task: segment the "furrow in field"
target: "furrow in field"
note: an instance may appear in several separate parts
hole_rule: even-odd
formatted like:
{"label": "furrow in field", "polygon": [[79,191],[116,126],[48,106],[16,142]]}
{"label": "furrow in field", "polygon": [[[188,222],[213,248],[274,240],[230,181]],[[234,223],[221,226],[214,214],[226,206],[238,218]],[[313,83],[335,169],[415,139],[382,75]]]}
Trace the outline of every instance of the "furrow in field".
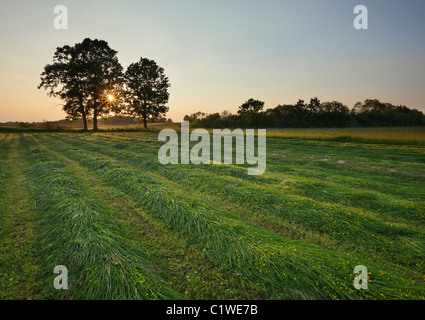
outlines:
{"label": "furrow in field", "polygon": [[[28,134],[22,141],[25,152],[25,160],[29,167],[27,171],[28,180],[32,188],[32,192],[37,204],[38,226],[37,245],[41,255],[44,259],[43,273],[46,287],[50,286],[52,296],[71,299],[149,299],[178,298],[177,294],[165,286],[162,280],[154,274],[153,270],[146,258],[146,254],[143,247],[125,237],[121,231],[117,229],[102,203],[90,196],[88,191],[79,178],[74,175],[57,158],[43,150]],[[54,266],[63,265],[68,269],[69,277],[68,290],[55,290],[52,285],[54,276],[53,272]]]}
{"label": "furrow in field", "polygon": [[[380,271],[373,265],[369,268],[376,277],[373,282],[377,286],[367,292],[352,291],[352,269],[360,262],[343,255],[332,252],[301,242],[283,238],[258,227],[211,203],[194,198],[191,194],[151,180],[149,176],[118,161],[105,158],[81,146],[78,150],[74,148],[60,149],[64,154],[88,168],[108,183],[118,188],[139,203],[150,215],[166,224],[193,246],[203,251],[206,256],[229,269],[241,273],[247,280],[264,286],[271,298],[336,298],[360,298],[363,294],[365,298],[379,298],[397,296],[422,296],[422,284],[415,283],[413,292],[411,283],[390,272]],[[62,142],[55,144],[48,142],[56,149]]]}
{"label": "furrow in field", "polygon": [[184,299],[231,299],[235,297],[239,299],[260,299],[264,297],[264,291],[260,288],[243,282],[240,276],[225,270],[220,266],[205,258],[202,252],[187,245],[185,241],[179,238],[169,230],[168,226],[151,218],[130,198],[116,188],[108,186],[89,170],[63,154],[52,149],[51,145],[38,137],[32,137],[37,143],[38,147],[52,155],[59,161],[65,165],[72,175],[77,176],[87,188],[90,195],[102,202],[108,213],[119,223],[120,229],[129,229],[125,236],[131,237],[133,241],[141,242],[147,250],[149,261],[158,267],[157,271],[170,287],[176,290]]}
{"label": "furrow in field", "polygon": [[[238,180],[232,181],[227,178],[213,176],[199,170],[184,169],[180,167],[162,166],[151,156],[132,154],[128,151],[121,151],[109,146],[107,141],[102,141],[102,145],[82,139],[74,138],[70,143],[97,153],[105,154],[135,166],[146,172],[156,172],[166,176],[170,180],[191,186],[194,192],[218,193],[216,196],[248,208],[254,212],[277,217],[290,221],[294,221],[303,226],[307,226],[312,233],[317,232],[328,235],[332,239],[337,240],[347,253],[354,249],[362,248],[362,252],[372,253],[390,264],[403,265],[415,270],[420,274],[424,267],[423,263],[424,257],[423,251],[424,243],[423,233],[404,227],[397,227],[393,225],[388,225],[365,214],[365,213],[334,205],[317,203],[308,199],[277,194],[260,186],[253,186]],[[297,230],[296,226],[292,226],[294,234]],[[215,199],[216,204],[221,203]],[[232,211],[238,213],[237,209]]]}

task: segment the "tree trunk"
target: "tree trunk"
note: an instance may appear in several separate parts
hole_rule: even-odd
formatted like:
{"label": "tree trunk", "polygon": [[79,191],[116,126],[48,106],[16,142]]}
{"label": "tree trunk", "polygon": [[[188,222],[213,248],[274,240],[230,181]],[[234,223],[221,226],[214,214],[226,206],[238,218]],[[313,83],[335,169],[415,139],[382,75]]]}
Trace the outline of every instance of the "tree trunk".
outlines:
{"label": "tree trunk", "polygon": [[88,130],[87,123],[87,119],[86,114],[83,110],[82,114],[84,129],[84,131],[87,131]]}
{"label": "tree trunk", "polygon": [[143,118],[144,126],[145,130],[147,127],[147,117],[145,116]]}
{"label": "tree trunk", "polygon": [[97,118],[97,114],[96,109],[93,114],[93,131],[97,131],[98,129]]}

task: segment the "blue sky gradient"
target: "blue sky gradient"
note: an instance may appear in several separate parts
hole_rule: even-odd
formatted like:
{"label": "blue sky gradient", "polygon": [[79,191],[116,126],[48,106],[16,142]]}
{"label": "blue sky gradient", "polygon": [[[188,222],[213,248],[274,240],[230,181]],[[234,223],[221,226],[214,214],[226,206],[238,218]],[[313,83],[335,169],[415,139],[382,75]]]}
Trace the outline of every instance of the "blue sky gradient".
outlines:
{"label": "blue sky gradient", "polygon": [[[0,60],[0,121],[38,121],[65,118],[58,99],[48,97],[45,91],[37,88],[44,65],[51,63],[56,47],[80,42],[86,37],[106,40],[113,49],[117,50],[120,61],[124,68],[143,57],[152,59],[165,69],[171,83],[168,117],[180,122],[185,114],[200,111],[211,113],[226,110],[233,112],[247,99],[252,98],[266,101],[265,108],[273,108],[279,104],[294,103],[300,98],[306,100],[316,96],[322,101],[339,100],[351,108],[356,102],[371,98],[425,110],[425,2],[414,0],[263,0],[225,0],[85,1],[37,1],[22,0],[3,3],[0,15],[0,37],[1,41]],[[53,8],[59,4],[67,6],[69,15],[69,30],[57,30],[53,28]],[[354,8],[358,4],[366,5],[369,12],[369,30],[354,30]]]}

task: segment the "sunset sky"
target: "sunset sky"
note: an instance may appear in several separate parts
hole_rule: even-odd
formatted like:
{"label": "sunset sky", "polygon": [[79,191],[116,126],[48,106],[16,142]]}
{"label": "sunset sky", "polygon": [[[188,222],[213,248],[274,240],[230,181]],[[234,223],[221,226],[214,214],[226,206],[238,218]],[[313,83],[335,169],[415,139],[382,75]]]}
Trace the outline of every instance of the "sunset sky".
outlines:
{"label": "sunset sky", "polygon": [[[265,108],[273,108],[279,104],[294,103],[300,98],[306,100],[317,96],[321,101],[338,100],[351,107],[357,102],[373,97],[385,102],[405,105],[425,111],[425,1],[411,0],[262,0],[211,0],[67,1],[8,1],[2,3],[0,14],[0,122],[57,120],[65,117],[58,99],[48,97],[46,91],[37,89],[43,67],[51,62],[56,47],[75,44],[87,37],[105,40],[117,51],[119,59],[124,68],[143,57],[155,60],[163,68],[171,83],[168,118],[179,121],[187,114],[198,111],[210,113],[226,110],[233,112],[245,101],[251,98],[265,101]],[[369,11],[369,30],[354,30],[354,7],[360,4],[366,5]],[[69,30],[56,30],[53,26],[54,15],[53,10],[56,5],[66,5],[69,15]]]}

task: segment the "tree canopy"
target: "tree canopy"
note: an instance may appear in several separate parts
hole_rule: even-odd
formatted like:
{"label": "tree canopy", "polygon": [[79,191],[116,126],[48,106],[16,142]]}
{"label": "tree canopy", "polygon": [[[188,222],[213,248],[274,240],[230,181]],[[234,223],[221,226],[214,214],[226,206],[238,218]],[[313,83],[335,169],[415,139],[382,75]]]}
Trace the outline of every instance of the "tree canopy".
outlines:
{"label": "tree canopy", "polygon": [[256,113],[261,112],[264,106],[264,102],[250,98],[249,100],[248,100],[239,107],[238,114],[249,114]]}
{"label": "tree canopy", "polygon": [[128,107],[128,112],[132,115],[137,117],[143,120],[144,126],[147,129],[147,120],[154,120],[165,115],[169,108],[165,105],[169,99],[168,89],[170,86],[168,78],[165,76],[164,69],[158,66],[154,60],[150,60],[142,57],[138,62],[130,64],[127,69],[124,76],[125,86],[125,97]]}
{"label": "tree canopy", "polygon": [[62,47],[58,47],[53,57],[53,63],[45,66],[41,78],[41,82],[38,88],[43,88],[47,90],[49,95],[57,97],[64,101],[63,110],[67,113],[68,117],[73,119],[82,117],[84,125],[84,130],[87,130],[87,117],[93,116],[93,129],[97,131],[97,117],[111,112],[111,106],[114,99],[110,99],[113,94],[120,87],[122,80],[122,66],[118,63],[117,51],[111,49],[106,41],[86,38],[80,43],[70,46],[66,45]]}
{"label": "tree canopy", "polygon": [[243,127],[334,127],[361,126],[418,126],[425,125],[425,115],[420,111],[416,109],[411,109],[405,106],[395,106],[390,103],[383,103],[376,99],[367,99],[363,103],[359,102],[350,110],[347,106],[338,101],[322,102],[316,97],[308,103],[300,99],[294,104],[287,104],[281,105],[261,111],[265,103],[257,100],[250,99],[239,107],[238,114],[232,114],[228,112],[220,114],[219,113],[207,114],[202,113],[202,117],[197,116],[200,112],[185,117],[185,119],[190,121],[193,127],[223,128],[228,127],[232,128]]}

